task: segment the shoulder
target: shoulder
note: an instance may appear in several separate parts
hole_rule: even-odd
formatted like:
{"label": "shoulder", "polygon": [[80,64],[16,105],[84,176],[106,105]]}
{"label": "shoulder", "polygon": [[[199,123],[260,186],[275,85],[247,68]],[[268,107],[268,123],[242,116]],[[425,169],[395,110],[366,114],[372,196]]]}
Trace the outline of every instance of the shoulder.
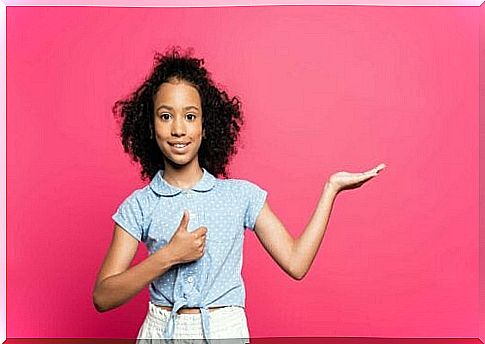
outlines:
{"label": "shoulder", "polygon": [[149,207],[154,202],[159,198],[148,185],[134,190],[127,196],[123,202],[124,204],[128,204],[135,205],[142,209]]}
{"label": "shoulder", "polygon": [[220,185],[222,187],[229,187],[236,188],[245,187],[249,185],[256,185],[256,184],[248,180],[242,179],[233,178],[229,178],[227,179],[218,179],[216,180],[216,184]]}
{"label": "shoulder", "polygon": [[259,185],[251,181],[244,179],[229,178],[231,179],[217,179],[216,186],[217,184],[218,188],[224,191],[230,191],[242,193],[250,193],[254,192],[258,190],[262,190]]}

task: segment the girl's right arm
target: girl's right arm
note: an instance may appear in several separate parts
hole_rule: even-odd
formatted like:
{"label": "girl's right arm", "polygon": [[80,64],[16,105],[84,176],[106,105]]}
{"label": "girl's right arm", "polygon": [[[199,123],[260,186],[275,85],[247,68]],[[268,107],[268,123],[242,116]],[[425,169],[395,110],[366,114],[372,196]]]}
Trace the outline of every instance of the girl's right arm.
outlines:
{"label": "girl's right arm", "polygon": [[201,227],[191,233],[186,230],[189,219],[188,212],[184,212],[180,225],[168,244],[157,251],[138,264],[130,268],[129,267],[137,251],[138,241],[118,225],[115,225],[112,241],[107,254],[97,277],[93,293],[93,302],[97,311],[103,312],[117,307],[125,303],[141,291],[147,285],[170,269],[173,265],[192,261],[198,259],[203,255],[205,247],[206,227]]}
{"label": "girl's right arm", "polygon": [[116,224],[112,241],[100,271],[97,277],[93,295],[93,302],[96,309],[100,312],[104,312],[117,307],[125,303],[137,294],[148,284],[153,280],[170,269],[174,262],[167,251],[168,245],[162,248],[140,263],[128,269],[135,255],[138,245],[138,241]]}

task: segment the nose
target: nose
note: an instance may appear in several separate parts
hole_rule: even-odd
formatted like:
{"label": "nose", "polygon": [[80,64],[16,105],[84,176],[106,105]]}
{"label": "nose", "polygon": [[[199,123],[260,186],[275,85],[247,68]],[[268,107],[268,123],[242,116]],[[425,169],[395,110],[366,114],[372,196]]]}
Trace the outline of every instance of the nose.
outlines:
{"label": "nose", "polygon": [[186,129],[185,124],[183,120],[177,117],[177,119],[176,117],[172,123],[171,132],[171,134],[174,136],[181,136],[185,135],[186,131]]}

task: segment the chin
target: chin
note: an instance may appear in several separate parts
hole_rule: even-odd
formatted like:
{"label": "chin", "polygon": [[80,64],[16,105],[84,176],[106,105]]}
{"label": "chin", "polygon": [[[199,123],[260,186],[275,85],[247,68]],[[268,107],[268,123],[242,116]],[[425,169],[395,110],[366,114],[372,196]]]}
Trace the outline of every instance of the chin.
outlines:
{"label": "chin", "polygon": [[188,159],[190,160],[184,159],[179,159],[165,158],[165,164],[167,164],[167,163],[174,167],[183,167],[190,164],[191,163],[193,159]]}

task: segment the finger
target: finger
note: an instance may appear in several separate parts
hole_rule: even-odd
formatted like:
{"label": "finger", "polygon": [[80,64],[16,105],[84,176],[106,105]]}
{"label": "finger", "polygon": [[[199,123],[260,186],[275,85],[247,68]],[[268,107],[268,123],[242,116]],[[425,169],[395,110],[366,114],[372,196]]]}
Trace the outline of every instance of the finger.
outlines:
{"label": "finger", "polygon": [[380,164],[374,168],[364,173],[363,174],[367,176],[371,176],[371,177],[375,176],[382,170],[386,167],[386,165],[382,163]]}
{"label": "finger", "polygon": [[377,175],[376,172],[371,170],[372,171],[363,172],[358,175],[355,182],[358,183],[363,183],[373,178]]}
{"label": "finger", "polygon": [[186,210],[184,210],[182,218],[179,225],[179,230],[183,230],[187,231],[187,229],[189,221],[189,212]]}
{"label": "finger", "polygon": [[383,163],[380,164],[373,169],[372,171],[375,171],[375,173],[378,173],[386,167],[387,166]]}
{"label": "finger", "polygon": [[356,184],[360,184],[360,185],[364,183],[374,177],[375,177],[375,174],[371,174],[368,172],[364,173],[363,173],[359,180],[358,180]]}
{"label": "finger", "polygon": [[195,239],[202,241],[200,242],[205,242],[206,240],[206,234],[201,234],[203,235],[196,235]]}
{"label": "finger", "polygon": [[193,232],[199,237],[204,235],[205,236],[207,232],[207,228],[203,226],[200,227]]}

